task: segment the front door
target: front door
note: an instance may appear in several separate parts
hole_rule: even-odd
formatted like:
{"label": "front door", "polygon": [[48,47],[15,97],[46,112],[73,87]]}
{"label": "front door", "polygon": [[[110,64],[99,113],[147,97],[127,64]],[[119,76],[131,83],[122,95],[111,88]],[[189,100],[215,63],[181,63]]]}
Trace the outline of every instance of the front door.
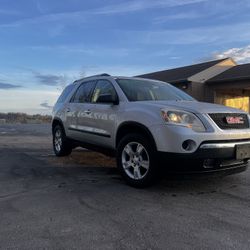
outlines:
{"label": "front door", "polygon": [[116,128],[117,114],[119,111],[119,105],[115,105],[112,103],[105,103],[101,102],[99,97],[102,96],[109,95],[113,97],[113,99],[117,99],[117,94],[111,82],[107,80],[98,80],[93,93],[91,100],[92,106],[89,108],[91,112],[90,127],[93,129],[92,142],[97,145],[109,147],[113,147],[115,142],[115,134]]}

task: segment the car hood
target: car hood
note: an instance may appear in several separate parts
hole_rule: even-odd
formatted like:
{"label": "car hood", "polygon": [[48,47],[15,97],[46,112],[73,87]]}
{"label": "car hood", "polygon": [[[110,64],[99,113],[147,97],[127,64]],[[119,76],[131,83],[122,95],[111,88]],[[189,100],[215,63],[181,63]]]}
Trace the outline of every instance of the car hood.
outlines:
{"label": "car hood", "polygon": [[194,101],[144,101],[140,102],[143,103],[147,105],[154,105],[159,107],[160,108],[168,108],[179,109],[187,111],[194,113],[245,113],[244,111],[237,109],[221,105],[209,103]]}

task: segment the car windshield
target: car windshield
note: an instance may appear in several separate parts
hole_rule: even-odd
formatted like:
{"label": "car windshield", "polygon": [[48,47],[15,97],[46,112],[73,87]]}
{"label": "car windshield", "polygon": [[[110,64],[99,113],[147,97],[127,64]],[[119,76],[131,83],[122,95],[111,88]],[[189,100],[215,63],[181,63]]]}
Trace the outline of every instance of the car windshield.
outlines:
{"label": "car windshield", "polygon": [[127,97],[129,101],[157,101],[164,100],[168,101],[173,100],[180,101],[184,100],[189,101],[194,101],[196,100],[184,92],[171,85],[170,84],[158,81],[142,79],[115,79]]}

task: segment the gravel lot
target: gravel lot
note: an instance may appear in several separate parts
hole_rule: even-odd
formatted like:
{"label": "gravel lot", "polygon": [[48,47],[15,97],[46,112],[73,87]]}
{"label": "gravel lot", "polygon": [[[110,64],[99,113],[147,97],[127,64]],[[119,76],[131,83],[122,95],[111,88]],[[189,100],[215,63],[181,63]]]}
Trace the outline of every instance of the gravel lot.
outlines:
{"label": "gravel lot", "polygon": [[217,177],[187,178],[180,176],[176,178],[166,177],[153,187],[142,190],[132,188],[124,184],[116,170],[114,159],[80,149],[76,149],[71,156],[58,159],[52,153],[50,130],[50,125],[0,125],[0,249],[7,249],[250,249],[250,170],[240,174],[221,178]]}

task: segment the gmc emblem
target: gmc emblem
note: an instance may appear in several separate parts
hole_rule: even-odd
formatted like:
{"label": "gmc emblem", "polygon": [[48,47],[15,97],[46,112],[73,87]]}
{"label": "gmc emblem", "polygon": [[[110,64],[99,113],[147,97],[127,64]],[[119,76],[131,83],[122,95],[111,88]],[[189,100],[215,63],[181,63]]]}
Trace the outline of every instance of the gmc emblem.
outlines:
{"label": "gmc emblem", "polygon": [[236,117],[232,116],[227,116],[226,118],[226,122],[229,124],[244,124],[244,122],[243,117],[234,116]]}

